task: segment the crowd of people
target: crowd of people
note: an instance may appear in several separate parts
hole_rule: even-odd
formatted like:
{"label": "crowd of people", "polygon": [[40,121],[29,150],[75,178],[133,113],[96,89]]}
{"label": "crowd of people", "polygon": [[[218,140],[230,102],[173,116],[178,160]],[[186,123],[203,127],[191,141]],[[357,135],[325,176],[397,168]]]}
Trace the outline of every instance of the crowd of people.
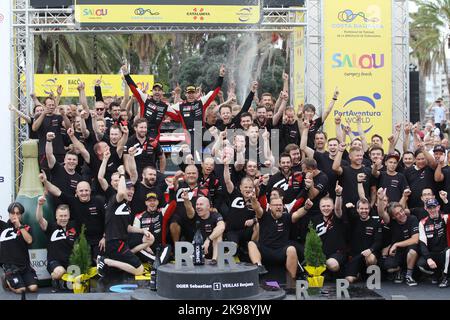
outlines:
{"label": "crowd of people", "polygon": [[[102,97],[100,79],[95,85],[95,104],[90,109],[83,82],[79,86],[79,104],[65,105],[60,103],[61,86],[56,97],[47,97],[41,102],[33,95],[34,107],[32,115],[26,115],[11,106],[30,126],[30,139],[38,139],[40,178],[48,195],[39,198],[35,217],[48,238],[47,268],[53,280],[54,290],[58,289],[58,281],[67,270],[71,251],[82,225],[86,225],[86,237],[101,278],[115,268],[137,276],[144,273],[143,263],[154,261],[156,252],[160,252],[162,264],[172,259],[171,249],[176,241],[192,241],[198,227],[204,239],[204,252],[208,264],[216,264],[218,242],[231,241],[238,244],[238,259],[256,264],[261,275],[274,266],[284,266],[292,280],[303,276],[305,238],[310,225],[322,239],[328,277],[344,277],[352,283],[364,278],[367,266],[380,265],[386,279],[414,287],[419,276],[424,281],[429,278],[442,289],[449,286],[449,262],[448,193],[450,182],[448,139],[441,124],[430,121],[423,130],[419,122],[394,125],[392,136],[386,141],[376,132],[366,138],[360,115],[345,121],[336,115],[334,132],[323,132],[323,125],[340,97],[336,88],[331,101],[318,115],[314,105],[289,106],[289,76],[283,73],[283,88],[277,98],[266,92],[259,96],[257,82],[252,83],[248,95],[241,105],[237,102],[234,84],[230,84],[226,95],[221,89],[226,72],[224,65],[218,71],[218,79],[213,91],[204,93],[194,85],[185,87],[183,100],[179,86],[167,98],[163,84],[155,82],[150,94],[140,90],[129,74],[128,66],[122,66],[123,81],[128,85],[123,98]],[[36,274],[30,266],[28,247],[32,242],[33,230],[20,222],[25,208],[15,201],[8,209],[9,222],[0,222],[1,239],[0,262],[4,267],[8,287],[15,292],[37,289]],[[160,144],[160,127],[167,121],[180,122],[186,137],[179,151],[172,152],[170,160],[180,167],[172,177],[165,174],[168,160]],[[55,210],[54,222],[43,218],[42,207],[50,196]],[[351,131],[350,122],[355,123],[358,131]],[[396,148],[402,134],[403,145]]]}

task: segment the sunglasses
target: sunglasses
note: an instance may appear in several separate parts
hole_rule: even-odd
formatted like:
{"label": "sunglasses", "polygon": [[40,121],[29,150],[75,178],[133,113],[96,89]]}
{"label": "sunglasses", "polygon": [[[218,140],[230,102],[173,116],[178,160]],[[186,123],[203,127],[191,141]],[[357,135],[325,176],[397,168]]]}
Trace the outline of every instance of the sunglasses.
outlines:
{"label": "sunglasses", "polygon": [[96,108],[97,111],[101,111],[105,110],[105,108]]}

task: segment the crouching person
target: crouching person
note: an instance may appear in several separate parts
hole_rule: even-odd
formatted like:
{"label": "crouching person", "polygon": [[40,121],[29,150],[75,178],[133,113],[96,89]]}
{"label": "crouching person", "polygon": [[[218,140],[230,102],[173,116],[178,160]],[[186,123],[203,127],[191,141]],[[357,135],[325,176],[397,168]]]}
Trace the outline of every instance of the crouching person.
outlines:
{"label": "crouching person", "polygon": [[280,198],[271,198],[268,210],[263,210],[253,192],[251,199],[253,208],[255,208],[256,215],[260,226],[260,234],[259,241],[250,241],[248,245],[249,255],[251,262],[257,265],[260,275],[268,272],[262,264],[285,265],[292,281],[296,279],[298,263],[298,256],[294,241],[289,241],[290,230],[293,224],[297,222],[306,212],[302,207],[291,215],[283,210],[284,208],[283,200]]}
{"label": "crouching person", "polygon": [[28,246],[32,244],[31,228],[27,225],[22,225],[22,216],[25,210],[22,204],[14,202],[8,206],[9,220],[6,222],[0,220],[0,262],[3,266],[5,273],[5,279],[7,287],[12,291],[19,294],[24,293],[27,289],[31,292],[35,292],[38,290],[37,281],[37,276],[35,270],[31,267],[28,250]]}
{"label": "crouching person", "polygon": [[195,211],[191,202],[187,191],[183,191],[182,196],[188,219],[192,221],[198,221],[200,230],[204,241],[203,247],[206,260],[207,259],[211,259],[209,263],[213,265],[217,264],[218,250],[218,243],[223,240],[223,234],[225,230],[225,224],[222,216],[211,208],[210,200],[204,196],[199,196],[196,202]]}
{"label": "crouching person", "polygon": [[[416,286],[417,282],[412,277],[414,268],[418,258],[419,244],[419,229],[417,217],[410,215],[406,215],[404,208],[399,202],[392,202],[388,204],[387,209],[384,203],[381,199],[385,198],[386,190],[381,188],[378,191],[378,202],[377,204],[379,216],[383,219],[383,222],[391,229],[391,244],[388,250],[388,255],[383,259],[382,267],[389,273],[394,273],[394,283],[402,283],[405,279],[407,286]],[[406,276],[402,273],[406,265]]]}
{"label": "crouching person", "polygon": [[47,269],[51,276],[52,280],[52,292],[57,292],[61,287],[59,281],[66,272],[69,265],[69,258],[72,252],[73,246],[78,234],[76,230],[74,221],[69,221],[70,217],[69,205],[62,204],[57,207],[55,217],[57,222],[48,222],[43,216],[43,212],[42,208],[46,200],[45,196],[41,196],[38,200],[38,204],[36,210],[36,218],[42,230],[46,235],[48,239],[47,246]]}
{"label": "crouching person", "polygon": [[[142,275],[145,271],[140,259],[134,254],[152,245],[154,241],[153,235],[147,230],[135,227],[129,224],[133,222],[130,218],[131,212],[129,205],[134,195],[134,187],[130,180],[127,184],[125,180],[124,168],[121,165],[118,170],[120,176],[117,193],[113,194],[108,204],[106,214],[105,234],[106,242],[106,256],[99,257],[97,263],[97,271],[100,276],[104,277],[106,272],[109,267],[113,267],[134,275]],[[137,233],[143,235],[143,243],[131,249],[128,245],[128,233]]]}

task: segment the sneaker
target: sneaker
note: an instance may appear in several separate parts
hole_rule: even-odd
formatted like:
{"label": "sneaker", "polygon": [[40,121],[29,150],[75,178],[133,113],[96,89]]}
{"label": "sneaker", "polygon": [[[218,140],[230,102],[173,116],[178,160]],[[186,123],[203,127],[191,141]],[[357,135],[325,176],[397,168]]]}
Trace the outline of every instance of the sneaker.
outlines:
{"label": "sneaker", "polygon": [[438,284],[439,282],[439,278],[440,278],[438,274],[437,273],[433,273],[432,277],[431,278],[431,283],[434,284]]}
{"label": "sneaker", "polygon": [[215,259],[211,259],[208,263],[208,265],[217,265],[217,260]]}
{"label": "sneaker", "polygon": [[425,269],[424,267],[420,266],[419,267],[419,268],[421,271],[422,272],[429,275],[433,275],[434,273],[434,271]]}
{"label": "sneaker", "polygon": [[106,259],[102,256],[101,256],[97,258],[97,272],[100,277],[104,277],[105,275],[105,273],[106,265],[104,261]]}
{"label": "sneaker", "polygon": [[449,279],[446,277],[444,277],[440,284],[437,286],[440,288],[445,288],[449,287],[450,283],[449,284]]}
{"label": "sneaker", "polygon": [[258,265],[257,266],[259,275],[263,275],[268,273],[267,269],[263,266],[265,265],[260,264]]}
{"label": "sneaker", "polygon": [[404,277],[403,279],[403,275],[401,271],[397,271],[395,274],[394,279],[394,283],[400,284],[403,283]]}
{"label": "sneaker", "polygon": [[417,282],[411,277],[413,276],[408,276],[408,274],[405,278],[405,281],[408,286],[416,286],[417,284]]}

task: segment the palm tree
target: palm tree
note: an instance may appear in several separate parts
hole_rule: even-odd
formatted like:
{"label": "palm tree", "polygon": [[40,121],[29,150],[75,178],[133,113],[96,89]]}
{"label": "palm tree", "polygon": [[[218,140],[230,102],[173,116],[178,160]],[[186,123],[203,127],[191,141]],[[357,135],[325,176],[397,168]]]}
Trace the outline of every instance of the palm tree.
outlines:
{"label": "palm tree", "polygon": [[443,67],[446,76],[448,93],[450,93],[450,81],[445,48],[448,42],[449,31],[448,33],[450,18],[450,0],[416,0],[418,7],[418,12],[411,14],[412,22],[410,28],[410,45],[413,50],[412,54],[418,61],[420,76],[424,78],[429,76],[436,71],[438,67]]}

